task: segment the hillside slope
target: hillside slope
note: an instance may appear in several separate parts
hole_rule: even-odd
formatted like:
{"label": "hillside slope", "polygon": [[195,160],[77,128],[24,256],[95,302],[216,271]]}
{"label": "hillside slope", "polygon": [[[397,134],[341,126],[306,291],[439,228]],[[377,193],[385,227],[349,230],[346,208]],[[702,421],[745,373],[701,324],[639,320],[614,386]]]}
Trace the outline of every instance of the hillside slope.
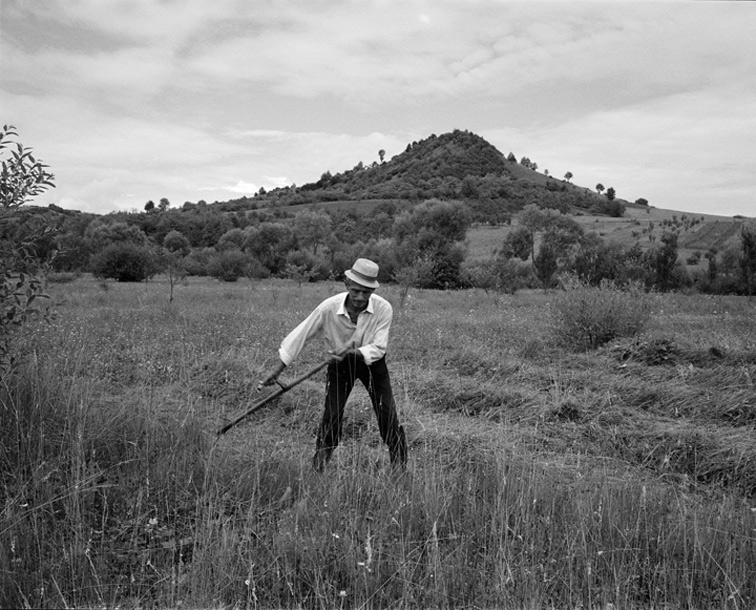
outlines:
{"label": "hillside slope", "polygon": [[294,185],[259,193],[253,198],[248,197],[215,203],[225,211],[235,211],[263,208],[267,209],[339,201],[385,200],[417,202],[433,198],[465,200],[475,212],[475,221],[496,224],[508,220],[511,214],[531,203],[568,212],[575,209],[619,216],[626,202],[619,200],[613,201],[586,188],[553,178],[537,171],[528,162],[524,165],[513,158],[508,158],[483,138],[469,131],[456,130],[437,136],[433,134],[426,139],[410,143],[403,152],[386,161],[366,166],[360,162],[352,169],[338,173],[324,172],[319,180],[298,187]]}

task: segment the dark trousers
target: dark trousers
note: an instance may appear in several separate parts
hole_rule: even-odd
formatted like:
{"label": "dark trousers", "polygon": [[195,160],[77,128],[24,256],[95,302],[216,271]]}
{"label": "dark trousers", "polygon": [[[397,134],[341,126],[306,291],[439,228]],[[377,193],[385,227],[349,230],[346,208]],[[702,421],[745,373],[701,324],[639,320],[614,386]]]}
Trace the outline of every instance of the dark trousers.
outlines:
{"label": "dark trousers", "polygon": [[322,470],[339,442],[345,404],[358,378],[367,390],[377,419],[381,438],[388,445],[391,463],[405,466],[407,458],[407,447],[403,428],[399,424],[387,366],[384,358],[369,365],[355,355],[349,355],[340,362],[328,365],[325,405],[322,421],[318,432],[313,466],[318,470]]}

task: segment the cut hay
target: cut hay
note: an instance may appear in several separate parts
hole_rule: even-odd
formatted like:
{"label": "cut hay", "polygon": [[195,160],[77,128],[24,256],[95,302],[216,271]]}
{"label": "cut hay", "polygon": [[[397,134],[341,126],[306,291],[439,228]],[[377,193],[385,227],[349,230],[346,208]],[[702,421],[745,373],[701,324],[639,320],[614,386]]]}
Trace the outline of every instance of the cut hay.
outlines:
{"label": "cut hay", "polygon": [[625,429],[616,438],[616,448],[623,446],[627,451],[626,457],[662,475],[667,474],[683,475],[698,484],[715,485],[738,491],[750,497],[756,496],[756,435],[753,430],[726,429],[721,427],[705,427],[676,422],[667,424],[657,423],[647,429]]}
{"label": "cut hay", "polygon": [[453,379],[446,376],[432,378],[421,386],[415,399],[435,413],[452,412],[471,417],[485,417],[495,422],[511,417],[519,418],[523,407],[533,403],[533,398],[506,385],[483,384],[464,379]]}

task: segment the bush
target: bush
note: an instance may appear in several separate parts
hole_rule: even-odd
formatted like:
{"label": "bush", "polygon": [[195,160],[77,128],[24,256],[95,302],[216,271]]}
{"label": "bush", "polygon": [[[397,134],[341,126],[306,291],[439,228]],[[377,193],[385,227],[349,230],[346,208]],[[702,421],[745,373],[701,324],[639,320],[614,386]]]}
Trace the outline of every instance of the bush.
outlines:
{"label": "bush", "polygon": [[163,247],[170,252],[178,253],[182,256],[186,256],[190,251],[190,244],[188,239],[180,232],[176,230],[171,230],[165,237],[163,241]]}
{"label": "bush", "polygon": [[153,254],[147,247],[137,245],[132,243],[123,242],[112,244],[92,257],[91,265],[94,276],[100,278],[110,278],[122,282],[138,282],[143,281],[153,276],[157,270]]}
{"label": "bush", "polygon": [[207,268],[210,261],[216,254],[215,249],[210,247],[191,251],[184,260],[184,264],[188,275],[193,276],[207,276],[208,274]]}
{"label": "bush", "polygon": [[296,250],[287,254],[286,259],[286,275],[293,279],[306,279],[306,281],[317,281],[326,280],[331,274],[330,266],[326,260],[307,251],[301,250]]}
{"label": "bush", "polygon": [[699,251],[694,251],[686,260],[686,264],[689,265],[693,266],[694,265],[698,265],[701,259],[702,255],[703,254]]}
{"label": "bush", "polygon": [[493,258],[485,261],[467,261],[463,263],[461,277],[466,287],[480,288],[486,291],[491,290],[513,294],[520,289],[533,288],[537,287],[539,283],[533,272],[531,265],[516,259],[498,258]]}
{"label": "bush", "polygon": [[212,256],[207,265],[207,272],[210,276],[223,281],[231,282],[235,282],[241,277],[248,276],[251,257],[238,250],[228,250]]}
{"label": "bush", "polygon": [[562,279],[563,291],[557,295],[552,305],[552,331],[560,344],[582,350],[594,349],[616,338],[634,336],[643,330],[651,312],[651,301],[639,283],[632,283],[622,288],[608,280],[602,280],[598,287],[592,287],[586,282],[571,276]]}

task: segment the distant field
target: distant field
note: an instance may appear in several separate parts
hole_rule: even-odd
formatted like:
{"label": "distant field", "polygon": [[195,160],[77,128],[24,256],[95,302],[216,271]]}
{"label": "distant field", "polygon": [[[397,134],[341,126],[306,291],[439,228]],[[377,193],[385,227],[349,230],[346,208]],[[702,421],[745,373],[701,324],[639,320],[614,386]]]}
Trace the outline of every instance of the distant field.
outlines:
{"label": "distant field", "polygon": [[[713,215],[689,214],[664,209],[629,206],[623,218],[586,215],[577,215],[573,218],[582,225],[586,231],[594,231],[605,240],[630,246],[637,241],[643,248],[647,249],[659,245],[659,238],[666,229],[661,223],[665,220],[699,219],[700,222],[688,230],[681,227],[679,234],[679,259],[685,261],[694,251],[699,251],[703,254],[713,247],[721,251],[732,245],[738,245],[740,231],[743,223],[752,221]],[[472,259],[484,259],[501,246],[502,241],[511,227],[505,226],[499,227],[477,226],[469,229],[467,234],[468,256]],[[645,232],[653,222],[653,242]],[[696,266],[689,266],[692,270]]]}
{"label": "distant field", "polygon": [[[403,305],[397,287],[380,288],[396,308],[388,361],[410,448],[409,471],[399,479],[390,473],[366,392],[357,387],[347,407],[343,442],[326,477],[314,474],[308,467],[323,400],[323,376],[305,382],[216,441],[216,427],[257,400],[256,382],[274,362],[281,337],[322,299],[343,289],[338,282],[298,286],[283,279],[226,284],[197,278],[177,287],[172,306],[164,278],[140,284],[104,283],[85,277],[52,288],[60,303],[58,320],[24,336],[30,358],[24,377],[0,385],[4,417],[4,509],[0,516],[0,606],[286,608],[620,608],[624,610],[756,608],[756,432],[756,318],[753,305],[743,298],[655,295],[645,333],[584,353],[557,347],[552,330],[556,293],[537,290],[510,295],[412,290]],[[292,379],[323,359],[322,346],[313,344],[281,378]]]}

